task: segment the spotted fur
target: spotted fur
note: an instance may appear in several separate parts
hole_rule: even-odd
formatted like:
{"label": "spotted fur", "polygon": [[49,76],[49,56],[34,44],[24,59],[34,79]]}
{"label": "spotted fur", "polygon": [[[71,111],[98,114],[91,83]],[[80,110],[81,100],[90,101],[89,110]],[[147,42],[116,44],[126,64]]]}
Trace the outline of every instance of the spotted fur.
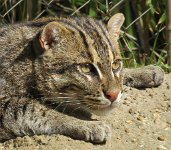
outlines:
{"label": "spotted fur", "polygon": [[[57,111],[58,108],[63,107],[62,111],[69,107],[73,111],[76,109],[84,109],[91,112],[92,111],[105,112],[111,110],[120,98],[122,91],[122,64],[119,49],[117,43],[119,31],[124,19],[123,14],[118,14],[112,17],[112,22],[108,25],[108,29],[101,21],[90,18],[82,17],[67,17],[45,18],[30,22],[6,26],[0,29],[0,105],[0,141],[6,140],[19,136],[39,134],[63,134],[78,139],[99,143],[106,141],[110,134],[108,126],[100,123],[89,122],[89,123],[69,117]],[[113,64],[117,64],[118,68],[113,69]],[[110,27],[112,23],[114,28]]]}

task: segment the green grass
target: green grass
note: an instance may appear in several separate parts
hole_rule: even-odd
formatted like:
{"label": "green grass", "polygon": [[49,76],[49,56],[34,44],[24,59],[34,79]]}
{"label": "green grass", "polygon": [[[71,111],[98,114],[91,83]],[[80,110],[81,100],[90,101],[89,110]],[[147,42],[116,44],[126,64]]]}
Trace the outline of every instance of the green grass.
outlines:
{"label": "green grass", "polygon": [[166,42],[165,26],[166,20],[166,1],[146,0],[133,0],[135,1],[127,0],[64,0],[14,0],[0,0],[0,24],[6,24],[30,20],[38,18],[45,16],[53,16],[61,14],[64,15],[84,15],[97,18],[102,20],[105,22],[114,14],[118,12],[124,13],[126,19],[122,31],[123,31],[120,40],[120,44],[122,48],[122,54],[124,61],[126,67],[136,67],[144,65],[152,64],[160,66],[165,69],[166,72],[171,72],[171,68],[167,64],[167,55],[166,48],[168,44]]}

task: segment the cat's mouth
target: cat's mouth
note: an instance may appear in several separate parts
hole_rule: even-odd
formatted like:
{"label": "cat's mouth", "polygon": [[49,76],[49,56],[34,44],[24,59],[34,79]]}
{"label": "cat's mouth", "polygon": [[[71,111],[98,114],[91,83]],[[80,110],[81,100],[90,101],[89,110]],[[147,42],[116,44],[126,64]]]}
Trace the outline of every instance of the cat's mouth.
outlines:
{"label": "cat's mouth", "polygon": [[[91,105],[91,108],[97,109],[101,109],[109,107],[113,107],[117,104],[119,103],[119,99],[113,102],[111,102],[107,99],[105,98],[96,98],[96,101],[98,99],[99,101],[95,103],[96,102],[91,102],[86,105]],[[89,100],[92,100],[90,97]],[[93,99],[94,101],[94,98]]]}
{"label": "cat's mouth", "polygon": [[91,112],[92,112],[99,115],[99,113],[104,115],[105,114],[111,112],[111,110],[113,110],[117,105],[120,101],[122,96],[122,94],[120,93],[115,101],[111,101],[108,99],[102,96],[100,97],[94,97],[92,98],[90,97],[85,100],[87,101],[86,106],[90,111]]}

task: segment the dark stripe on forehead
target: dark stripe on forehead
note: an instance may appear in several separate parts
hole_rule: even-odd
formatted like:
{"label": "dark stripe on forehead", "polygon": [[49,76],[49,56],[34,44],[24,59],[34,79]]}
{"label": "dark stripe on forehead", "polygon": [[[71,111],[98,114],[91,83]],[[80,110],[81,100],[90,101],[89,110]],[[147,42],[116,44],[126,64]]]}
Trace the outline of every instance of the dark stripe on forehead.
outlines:
{"label": "dark stripe on forehead", "polygon": [[102,38],[99,33],[97,29],[96,30],[95,22],[92,20],[88,18],[87,20],[87,18],[83,18],[81,23],[77,18],[77,24],[79,24],[79,26],[80,26],[84,29],[86,33],[91,39],[95,41],[94,45],[96,49],[97,54],[100,56],[107,54],[102,50],[105,50],[106,49],[106,45],[102,39]]}
{"label": "dark stripe on forehead", "polygon": [[114,49],[107,35],[106,36],[106,32],[101,22],[96,20],[95,21],[96,23],[101,30],[107,41],[112,51],[114,51]]}
{"label": "dark stripe on forehead", "polygon": [[76,26],[71,22],[68,21],[68,20],[60,19],[62,20],[58,20],[58,21],[63,23],[67,25],[69,25],[69,27],[71,27],[75,29],[77,31],[78,31],[79,34],[82,39],[84,44],[85,44],[86,48],[90,47],[89,46],[88,41],[87,43],[86,37],[82,31]]}
{"label": "dark stripe on forehead", "polygon": [[[83,20],[79,20],[81,19],[79,18],[75,18],[76,24],[82,28],[86,33],[88,37],[89,36],[91,39],[95,40],[95,39],[98,35],[98,33],[95,29],[95,27],[91,26],[90,25],[89,19],[85,18],[81,18]],[[98,49],[98,46],[102,44],[103,43],[98,43],[97,41],[93,44],[95,44],[95,48]],[[96,51],[98,55],[99,55],[98,52],[99,51]],[[101,42],[100,39],[99,42]]]}
{"label": "dark stripe on forehead", "polygon": [[[90,24],[88,20],[89,19],[81,18],[83,20],[80,20],[80,18],[75,18],[76,24],[82,28],[91,39],[95,39],[92,37],[94,37],[92,32],[90,31],[92,30],[90,26],[87,26]],[[94,30],[94,29],[93,28],[93,30]]]}
{"label": "dark stripe on forehead", "polygon": [[98,46],[101,48],[97,50],[102,54],[102,55],[106,57],[107,56],[108,58],[108,51],[107,53],[108,49],[108,46],[104,40],[104,33],[100,31],[102,30],[99,30],[99,27],[97,23],[99,23],[99,21],[97,20],[91,19],[90,18],[89,23],[93,29],[97,32],[97,36],[98,40],[96,42],[98,43],[99,42]]}

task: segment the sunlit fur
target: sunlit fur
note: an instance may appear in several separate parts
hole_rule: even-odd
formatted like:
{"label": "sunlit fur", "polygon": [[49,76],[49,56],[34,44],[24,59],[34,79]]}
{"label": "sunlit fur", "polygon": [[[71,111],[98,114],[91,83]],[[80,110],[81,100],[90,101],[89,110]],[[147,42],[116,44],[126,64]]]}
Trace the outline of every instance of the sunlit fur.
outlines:
{"label": "sunlit fur", "polygon": [[[15,33],[15,38],[20,37],[21,32],[23,35],[24,39],[27,39],[27,45],[33,49],[12,49],[13,53],[12,55],[9,50],[5,51],[3,56],[1,56],[2,61],[5,58],[9,65],[13,63],[13,66],[5,69],[6,73],[4,75],[7,81],[12,77],[12,73],[15,77],[12,82],[17,86],[17,94],[24,95],[26,94],[44,101],[48,101],[56,105],[59,104],[57,107],[61,105],[75,105],[78,107],[82,107],[90,111],[95,110],[103,111],[103,109],[108,109],[113,107],[113,105],[105,96],[105,92],[110,91],[117,91],[122,92],[122,66],[116,70],[112,70],[112,63],[116,61],[120,62],[120,55],[117,43],[113,44],[114,40],[117,41],[117,38],[110,37],[110,32],[114,31],[107,31],[106,26],[100,21],[91,18],[81,17],[77,18],[77,17],[70,18],[70,17],[60,17],[56,18],[46,18],[27,23],[23,26],[17,25],[12,27],[8,32],[11,35]],[[0,49],[5,46],[3,45],[3,38],[8,42],[15,41],[16,46],[18,41],[8,37],[7,32],[4,27],[4,37],[0,39]],[[92,70],[88,73],[82,72],[79,68],[80,66],[85,64],[89,64],[92,66]],[[24,59],[24,67],[23,64],[22,57],[17,55],[21,53],[27,56]],[[118,28],[120,28],[121,24],[118,24]],[[27,75],[27,79],[23,78]],[[8,86],[11,86],[10,81]],[[25,33],[22,33],[24,29]],[[5,63],[4,61],[1,66]]]}
{"label": "sunlit fur", "polygon": [[[46,30],[51,30],[54,40],[53,46],[50,48],[45,48],[45,52],[37,59],[36,64],[36,69],[44,71],[43,73],[39,73],[37,85],[39,90],[49,101],[54,101],[60,105],[75,105],[78,107],[82,107],[91,111],[96,110],[102,111],[105,109],[113,108],[113,104],[105,97],[104,93],[108,91],[122,91],[122,74],[121,76],[122,64],[116,71],[112,69],[112,63],[120,58],[119,50],[110,40],[109,34],[106,28],[101,21],[99,21],[89,18],[53,18],[49,20],[43,20],[42,23],[49,21],[52,23],[46,25],[40,38],[47,41],[46,34]],[[90,64],[95,68],[92,72],[86,73],[79,69],[79,65]],[[58,92],[62,92],[65,93],[66,97],[58,97]],[[54,71],[59,69],[62,69],[62,74]],[[44,82],[42,85],[42,80],[48,80],[47,84]],[[43,66],[38,62],[43,62]],[[75,94],[70,96],[70,93]],[[36,21],[32,24],[35,25]],[[58,37],[55,37],[56,33]],[[45,45],[48,43],[45,41]],[[117,53],[115,52],[117,48]]]}

